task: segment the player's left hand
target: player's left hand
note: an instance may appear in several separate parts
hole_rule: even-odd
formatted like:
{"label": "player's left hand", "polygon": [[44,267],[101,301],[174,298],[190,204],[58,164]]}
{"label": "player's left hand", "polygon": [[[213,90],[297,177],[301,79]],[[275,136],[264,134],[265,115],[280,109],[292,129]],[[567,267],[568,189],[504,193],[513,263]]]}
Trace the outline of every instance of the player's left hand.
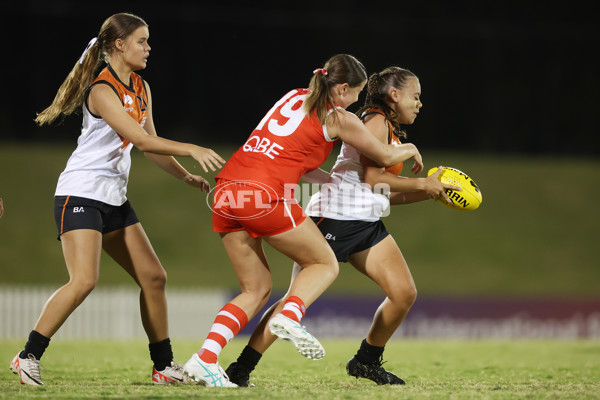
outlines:
{"label": "player's left hand", "polygon": [[222,168],[222,164],[225,164],[226,162],[221,156],[211,149],[198,146],[192,144],[191,147],[190,156],[194,158],[202,167],[205,172],[208,172],[209,167],[214,173],[218,167],[218,169]]}
{"label": "player's left hand", "polygon": [[443,199],[447,205],[452,205],[453,203],[450,199],[446,193],[446,190],[460,191],[463,189],[459,186],[456,186],[444,183],[439,180],[439,176],[443,169],[441,166],[433,173],[425,178],[426,185],[424,190],[429,196],[435,200]]}
{"label": "player's left hand", "polygon": [[208,181],[202,177],[197,175],[196,175],[189,174],[184,177],[184,181],[188,184],[195,187],[200,189],[204,192],[208,193],[210,190],[210,185]]}

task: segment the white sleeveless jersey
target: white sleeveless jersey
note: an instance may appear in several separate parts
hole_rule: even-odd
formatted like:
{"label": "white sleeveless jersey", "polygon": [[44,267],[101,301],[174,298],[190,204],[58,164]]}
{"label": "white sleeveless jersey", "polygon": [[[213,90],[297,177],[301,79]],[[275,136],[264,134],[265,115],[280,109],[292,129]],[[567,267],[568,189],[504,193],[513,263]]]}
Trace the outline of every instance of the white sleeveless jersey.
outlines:
{"label": "white sleeveless jersey", "polygon": [[312,196],[306,208],[307,216],[322,217],[339,220],[351,220],[376,221],[389,213],[389,191],[385,191],[378,187],[372,188],[364,182],[364,169],[360,159],[360,153],[350,145],[343,143],[335,164],[332,168],[330,182],[323,185],[320,191]]}
{"label": "white sleeveless jersey", "polygon": [[[84,100],[82,130],[77,142],[77,147],[70,157],[64,170],[60,175],[55,193],[56,196],[76,196],[100,201],[113,206],[119,206],[126,202],[127,185],[131,163],[130,153],[133,146],[130,142],[122,137],[115,131],[101,118],[92,114],[88,109]],[[100,74],[93,84],[101,83],[107,84],[114,89],[129,114],[142,125],[145,121],[147,113],[147,97],[142,79],[136,74],[132,74],[132,80],[130,85],[123,84],[108,65]]]}
{"label": "white sleeveless jersey", "polygon": [[123,148],[123,143],[121,139],[116,133],[103,119],[94,117],[84,105],[83,110],[83,121],[82,132],[77,141],[77,147],[69,159],[65,169],[60,175],[55,194],[57,196],[65,196],[69,195],[96,200],[115,206],[120,206],[127,200],[126,195],[128,179],[131,163],[130,151],[133,145],[129,143]]}

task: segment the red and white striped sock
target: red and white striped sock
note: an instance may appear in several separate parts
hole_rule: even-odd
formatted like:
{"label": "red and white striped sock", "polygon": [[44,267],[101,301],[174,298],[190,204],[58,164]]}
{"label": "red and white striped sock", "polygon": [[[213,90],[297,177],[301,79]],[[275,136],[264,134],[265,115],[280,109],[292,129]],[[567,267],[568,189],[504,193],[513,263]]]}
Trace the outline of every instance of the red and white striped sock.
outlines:
{"label": "red and white striped sock", "polygon": [[297,322],[299,322],[305,316],[306,308],[303,302],[299,297],[295,296],[290,296],[286,301],[283,309],[281,313],[285,316]]}
{"label": "red and white striped sock", "polygon": [[239,307],[231,303],[227,303],[219,312],[211,328],[211,330],[198,354],[201,360],[207,363],[216,363],[218,356],[227,343],[247,325],[248,321],[246,313]]}

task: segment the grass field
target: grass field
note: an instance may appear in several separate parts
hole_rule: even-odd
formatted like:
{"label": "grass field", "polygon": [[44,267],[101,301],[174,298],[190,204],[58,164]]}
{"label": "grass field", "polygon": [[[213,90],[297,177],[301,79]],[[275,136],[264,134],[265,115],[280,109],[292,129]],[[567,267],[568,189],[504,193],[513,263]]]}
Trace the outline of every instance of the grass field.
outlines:
{"label": "grass field", "polygon": [[[600,160],[591,159],[422,152],[426,167],[442,164],[456,167],[471,175],[482,189],[483,203],[479,210],[464,213],[452,210],[430,201],[418,204],[394,207],[391,214],[383,220],[405,254],[421,295],[553,297],[597,297],[600,270],[594,249],[597,245],[600,216],[596,203],[600,195],[597,176]],[[16,144],[0,142],[0,196],[4,197],[6,212],[0,223],[0,268],[4,284],[62,284],[68,279],[59,243],[55,239],[55,227],[53,219],[53,195],[57,179],[73,149],[72,145]],[[238,283],[218,237],[210,228],[210,214],[204,194],[174,179],[156,167],[137,150],[132,150],[133,163],[128,195],[169,275],[169,286],[237,288]],[[342,272],[329,291],[370,293],[379,289],[348,266],[342,266]],[[266,246],[276,290],[285,290],[289,284],[290,261]],[[123,271],[104,255],[99,285],[133,284]],[[191,160],[182,157],[181,162],[194,173],[201,173]],[[227,159],[234,148],[216,148]],[[334,149],[333,155],[323,167],[330,168],[338,151]],[[211,181],[215,173],[206,175]]]}
{"label": "grass field", "polygon": [[[391,341],[386,348],[386,367],[406,380],[407,385],[402,387],[380,387],[367,380],[357,380],[346,375],[345,362],[356,350],[360,340],[323,340],[328,355],[321,361],[309,361],[296,354],[292,346],[284,342],[278,342],[266,353],[250,379],[256,386],[252,388],[218,389],[187,385],[163,387],[152,387],[147,346],[144,342],[57,342],[52,344],[44,356],[42,376],[45,382],[44,387],[25,387],[6,367],[0,376],[0,399],[173,399],[196,398],[242,399],[480,399],[600,399],[600,342],[534,341]],[[246,342],[245,338],[236,338],[224,349],[219,361],[225,367],[236,358]],[[174,347],[176,361],[183,363],[198,347],[197,343],[175,341]],[[0,345],[0,358],[7,368],[10,360],[23,343],[2,341]]]}

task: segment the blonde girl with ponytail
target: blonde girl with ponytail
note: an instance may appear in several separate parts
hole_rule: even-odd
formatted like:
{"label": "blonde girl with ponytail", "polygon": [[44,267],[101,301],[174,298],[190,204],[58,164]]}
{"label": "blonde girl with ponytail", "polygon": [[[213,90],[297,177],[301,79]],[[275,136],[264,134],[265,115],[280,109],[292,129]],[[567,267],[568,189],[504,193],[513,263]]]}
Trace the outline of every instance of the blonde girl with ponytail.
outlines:
{"label": "blonde girl with ponytail", "polygon": [[[146,67],[150,53],[148,24],[141,18],[127,13],[118,13],[105,20],[97,37],[91,40],[58,91],[50,106],[38,114],[35,120],[38,125],[50,124],[81,110],[83,122],[76,148],[59,178],[55,194],[55,219],[70,280],[49,298],[23,350],[16,354],[10,368],[19,375],[23,384],[41,385],[40,360],[52,337],[65,321],[95,287],[98,281],[101,253],[103,249],[133,278],[140,288],[140,306],[142,323],[149,340],[150,356],[153,362],[152,382],[156,384],[184,382],[181,366],[174,364],[168,329],[166,290],[166,273],[155,253],[126,195],[131,160],[130,153],[134,146],[166,172],[194,187],[207,192],[210,186],[204,178],[190,173],[171,156],[190,156],[200,163],[205,172],[219,168],[225,161],[211,149],[158,137],[153,123],[151,87],[135,72]],[[105,63],[104,68],[96,75],[97,70]]]}
{"label": "blonde girl with ponytail", "polygon": [[[307,112],[312,112],[326,127],[329,135],[341,135],[343,141],[340,152],[330,173],[320,170],[313,171],[302,178],[310,182],[322,184],[321,190],[313,195],[304,209],[334,253],[337,262],[346,262],[380,286],[386,297],[375,313],[372,326],[356,353],[346,364],[346,371],[352,377],[369,379],[380,385],[403,385],[404,380],[382,367],[384,347],[405,317],[416,298],[416,288],[408,266],[394,238],[390,235],[381,219],[389,209],[390,204],[403,204],[446,196],[444,190],[457,188],[440,182],[437,178],[439,172],[427,178],[409,178],[399,177],[405,158],[398,163],[386,164],[376,155],[373,162],[362,155],[367,153],[368,147],[358,147],[360,141],[352,137],[352,133],[366,132],[365,143],[372,140],[385,147],[410,152],[414,145],[400,142],[406,135],[400,126],[413,124],[422,105],[420,101],[421,88],[418,79],[410,71],[393,67],[372,75],[366,83],[367,93],[365,104],[357,116],[341,110],[331,114],[331,103],[345,108],[351,99],[352,89],[359,79],[339,78],[338,74],[347,77],[348,73],[341,74],[341,65],[330,61],[324,67],[316,70],[310,84],[311,92],[304,104]],[[226,372],[231,382],[240,386],[249,386],[250,375],[264,353],[275,340],[267,325],[267,321],[285,300],[280,300],[267,311],[237,360],[228,366]],[[296,261],[293,266],[291,284],[284,299],[289,296],[302,272],[302,266]],[[421,172],[418,154],[412,169],[415,174]]]}

